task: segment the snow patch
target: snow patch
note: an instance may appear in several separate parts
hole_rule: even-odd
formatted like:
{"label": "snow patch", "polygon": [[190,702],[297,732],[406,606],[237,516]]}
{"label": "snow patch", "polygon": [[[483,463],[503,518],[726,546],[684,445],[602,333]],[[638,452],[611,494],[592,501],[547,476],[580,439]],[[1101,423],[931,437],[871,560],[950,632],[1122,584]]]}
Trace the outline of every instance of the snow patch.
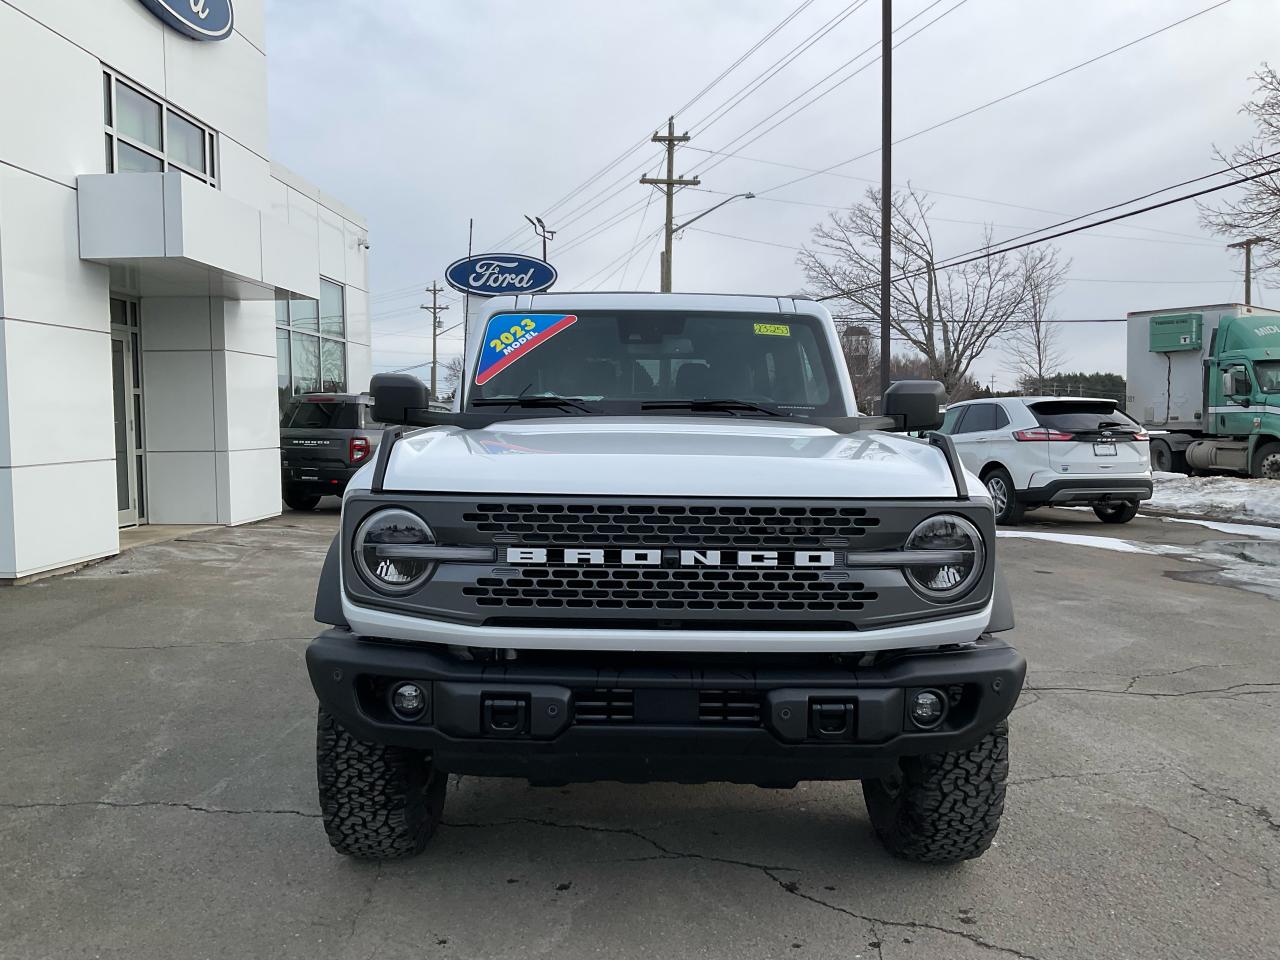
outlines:
{"label": "snow patch", "polygon": [[1154,472],[1154,496],[1143,505],[1151,509],[1199,515],[1222,520],[1258,520],[1280,523],[1280,481],[1223,476],[1187,477],[1182,475]]}
{"label": "snow patch", "polygon": [[1280,540],[1280,528],[1253,524],[1246,524],[1187,518],[1177,517],[1161,517],[1162,522],[1195,525],[1229,534],[1250,537],[1262,540]]}
{"label": "snow patch", "polygon": [[1061,533],[1049,533],[1013,530],[997,530],[997,537],[1050,541],[1117,552],[1156,555],[1180,551],[1160,545],[1136,543],[1118,538]]}

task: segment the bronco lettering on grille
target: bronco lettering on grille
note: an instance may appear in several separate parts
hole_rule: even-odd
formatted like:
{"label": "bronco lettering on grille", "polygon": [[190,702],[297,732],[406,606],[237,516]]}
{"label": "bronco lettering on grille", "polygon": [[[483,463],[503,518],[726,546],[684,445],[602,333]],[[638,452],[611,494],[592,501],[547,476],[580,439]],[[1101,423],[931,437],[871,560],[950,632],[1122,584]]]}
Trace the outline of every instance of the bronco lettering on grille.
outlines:
{"label": "bronco lettering on grille", "polygon": [[508,547],[505,553],[506,563],[525,565],[646,566],[689,566],[763,567],[782,566],[811,567],[833,567],[837,564],[835,551],[724,550],[714,549],[633,549]]}

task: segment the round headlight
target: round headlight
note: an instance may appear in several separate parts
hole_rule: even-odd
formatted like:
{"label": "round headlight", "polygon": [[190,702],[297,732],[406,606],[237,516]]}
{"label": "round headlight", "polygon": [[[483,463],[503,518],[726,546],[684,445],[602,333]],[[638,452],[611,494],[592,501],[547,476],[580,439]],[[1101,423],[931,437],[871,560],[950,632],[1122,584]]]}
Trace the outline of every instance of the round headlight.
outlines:
{"label": "round headlight", "polygon": [[905,573],[909,582],[927,599],[946,602],[959,599],[973,587],[981,576],[984,564],[984,549],[981,534],[971,522],[961,516],[944,514],[929,518],[917,526],[906,541],[905,550],[927,552],[933,556],[921,556],[921,562],[907,567]]}
{"label": "round headlight", "polygon": [[354,560],[361,575],[371,587],[383,593],[404,594],[420,586],[430,575],[434,567],[434,561],[406,555],[402,548],[434,544],[434,538],[430,529],[422,519],[407,510],[393,508],[379,511],[366,518],[357,529],[353,545]]}

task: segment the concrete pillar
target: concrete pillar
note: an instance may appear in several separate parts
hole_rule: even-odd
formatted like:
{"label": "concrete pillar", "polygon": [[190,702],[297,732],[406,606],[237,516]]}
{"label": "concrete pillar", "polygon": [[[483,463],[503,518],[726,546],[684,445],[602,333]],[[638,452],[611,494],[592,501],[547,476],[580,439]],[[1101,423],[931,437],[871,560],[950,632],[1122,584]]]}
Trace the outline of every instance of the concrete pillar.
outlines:
{"label": "concrete pillar", "polygon": [[279,439],[275,363],[274,304],[269,301],[229,301],[218,298],[154,298],[142,299],[143,363],[149,520],[153,523],[245,523],[280,513]]}
{"label": "concrete pillar", "polygon": [[107,268],[78,260],[76,189],[12,166],[0,165],[0,580],[10,580],[114,554],[118,551],[111,367],[110,315]]}

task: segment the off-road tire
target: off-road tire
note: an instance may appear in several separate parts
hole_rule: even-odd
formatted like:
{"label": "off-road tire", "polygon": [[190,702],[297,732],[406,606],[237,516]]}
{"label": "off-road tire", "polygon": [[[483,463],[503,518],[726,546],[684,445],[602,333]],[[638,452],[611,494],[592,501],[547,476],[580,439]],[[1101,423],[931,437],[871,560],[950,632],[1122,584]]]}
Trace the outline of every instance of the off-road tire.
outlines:
{"label": "off-road tire", "polygon": [[1093,507],[1093,511],[1100,521],[1111,524],[1124,524],[1132,520],[1138,514],[1139,506],[1138,501],[1118,501],[1107,504],[1098,504]]}
{"label": "off-road tire", "polygon": [[355,737],[321,707],[317,722],[317,774],[321,815],[331,846],[340,853],[360,859],[387,860],[409,857],[421,853],[439,823],[445,803],[447,775],[432,769],[427,753],[365,741]]}
{"label": "off-road tire", "polygon": [[1256,478],[1280,480],[1280,443],[1273,442],[1259,446],[1255,451],[1251,465],[1250,476]]}
{"label": "off-road tire", "polygon": [[292,509],[298,511],[310,511],[315,509],[321,499],[319,495],[305,493],[286,487],[283,492],[283,501]]}
{"label": "off-road tire", "polygon": [[989,848],[998,830],[1004,806],[1008,768],[1008,723],[1003,721],[976,744],[965,750],[903,758],[897,777],[863,781],[864,798],[876,834],[886,849],[897,857],[918,862],[946,864],[979,857]]}
{"label": "off-road tire", "polygon": [[[1022,521],[1025,510],[1024,505],[1017,500],[1016,490],[1011,475],[1002,467],[992,467],[981,478],[991,497],[996,515],[995,520],[998,525],[1016,526]],[[1003,485],[1003,496],[999,493],[999,488],[993,485]]]}

